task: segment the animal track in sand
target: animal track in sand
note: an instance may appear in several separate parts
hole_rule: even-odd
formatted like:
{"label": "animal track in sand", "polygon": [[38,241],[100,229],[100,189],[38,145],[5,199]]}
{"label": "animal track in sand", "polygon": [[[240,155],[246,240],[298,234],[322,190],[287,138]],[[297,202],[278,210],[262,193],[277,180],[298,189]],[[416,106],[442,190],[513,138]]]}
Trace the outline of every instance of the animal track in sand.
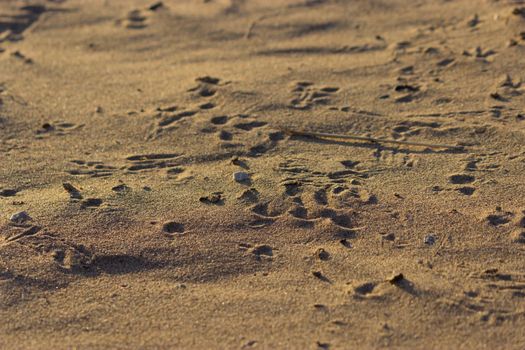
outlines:
{"label": "animal track in sand", "polygon": [[325,105],[329,104],[334,93],[339,92],[339,87],[325,86],[315,86],[314,83],[306,81],[301,81],[293,84],[292,89],[293,98],[290,100],[289,107],[295,109],[299,109],[304,110],[309,109],[317,105]]}
{"label": "animal track in sand", "polygon": [[194,87],[189,89],[188,92],[195,94],[195,97],[201,97],[208,98],[214,96],[218,92],[217,88],[218,89],[221,79],[219,78],[207,76],[202,76],[204,77],[199,77],[195,79],[198,85]]}
{"label": "animal track in sand", "polygon": [[26,64],[31,64],[33,63],[33,59],[25,55],[25,54],[18,50],[15,51],[11,53],[11,57],[21,61]]}
{"label": "animal track in sand", "polygon": [[272,246],[266,245],[257,245],[250,250],[252,254],[256,256],[258,258],[267,257],[271,257],[274,255]]}
{"label": "animal track in sand", "polygon": [[221,130],[218,135],[220,140],[225,141],[231,141],[233,138],[233,134],[230,132],[223,130]]}
{"label": "animal track in sand", "polygon": [[419,99],[423,96],[424,92],[424,88],[419,84],[408,79],[404,77],[398,77],[398,83],[393,87],[394,93],[396,96],[394,100],[397,103],[409,103]]}
{"label": "animal track in sand", "polygon": [[86,198],[80,202],[82,208],[96,208],[101,206],[103,202],[101,199],[97,198]]}
{"label": "animal track in sand", "polygon": [[259,203],[252,207],[251,211],[259,216],[266,218],[276,218],[283,214],[288,208],[289,204],[282,201],[276,200],[278,201],[274,201]]}
{"label": "animal track in sand", "polygon": [[[192,97],[198,100],[204,98],[208,100],[203,103],[196,103],[196,107],[188,109],[172,104],[166,107],[158,107],[153,113],[152,118],[155,119],[152,128],[146,135],[146,140],[152,140],[156,139],[163,134],[178,128],[179,123],[188,118],[196,116],[199,113],[206,113],[216,108],[217,104],[207,99],[216,94],[220,79],[212,77],[207,76],[196,78],[197,86],[187,91],[197,95]],[[211,119],[212,124],[217,125],[225,124],[227,121],[227,116],[218,116]]]}
{"label": "animal track in sand", "polygon": [[393,150],[385,150],[381,148],[377,148],[372,154],[372,155],[376,160],[387,164],[392,167],[396,167],[411,168],[417,165],[419,161],[419,156],[412,154],[400,153]]}
{"label": "animal track in sand", "polygon": [[475,181],[475,177],[471,175],[465,174],[455,174],[449,176],[449,182],[452,184],[467,184],[471,183]]}
{"label": "animal track in sand", "polygon": [[[489,96],[493,99],[502,102],[509,102],[515,97],[522,96],[525,92],[525,88],[522,87],[522,81],[519,79],[514,79],[509,75],[507,74],[498,80]],[[492,109],[493,116],[498,117],[501,115],[501,111]]]}
{"label": "animal track in sand", "polygon": [[456,189],[458,192],[464,195],[470,196],[473,195],[476,190],[476,188],[475,187],[465,186],[464,187],[460,187]]}
{"label": "animal track in sand", "polygon": [[91,177],[103,177],[112,176],[117,169],[115,166],[107,165],[100,161],[91,161],[77,160],[73,160],[69,162],[73,164],[77,167],[73,169],[66,170],[66,173],[77,176],[81,176],[85,175]]}
{"label": "animal track in sand", "polygon": [[516,215],[512,212],[508,211],[504,211],[499,208],[494,212],[486,216],[486,219],[490,225],[495,226],[499,226],[504,225],[510,223],[515,216]]}
{"label": "animal track in sand", "polygon": [[251,131],[252,129],[261,127],[267,125],[267,123],[266,122],[258,121],[253,121],[249,122],[246,122],[234,124],[233,127],[246,131]]}
{"label": "animal track in sand", "polygon": [[222,205],[224,204],[224,201],[223,192],[215,191],[217,192],[213,192],[209,195],[200,197],[199,200],[200,202],[205,204]]}
{"label": "animal track in sand", "polygon": [[124,19],[116,21],[118,22],[116,23],[122,25],[126,28],[131,29],[142,29],[148,27],[148,19],[149,17],[146,11],[137,9],[129,12]]}
{"label": "animal track in sand", "polygon": [[36,132],[36,138],[42,139],[51,136],[61,136],[70,134],[75,131],[81,129],[85,124],[76,124],[67,122],[57,121],[56,122],[44,123]]}
{"label": "animal track in sand", "polygon": [[69,162],[74,165],[74,168],[66,170],[67,174],[78,176],[101,177],[106,177],[114,175],[118,171],[124,171],[129,174],[137,174],[141,172],[164,170],[168,178],[177,177],[186,170],[179,165],[182,154],[166,153],[151,153],[149,154],[140,154],[128,156],[125,160],[126,164],[124,167],[118,168],[115,166],[106,164],[101,161],[95,161],[73,160]]}
{"label": "animal track in sand", "polygon": [[346,161],[341,162],[345,170],[325,172],[313,171],[296,161],[292,160],[280,164],[280,170],[289,175],[280,183],[284,187],[283,195],[293,198],[296,204],[304,206],[306,210],[295,210],[295,214],[306,215],[310,219],[327,218],[339,228],[352,229],[351,217],[345,213],[356,206],[372,204],[377,202],[376,196],[360,186],[361,182],[368,177],[368,173],[352,170],[358,163]]}
{"label": "animal track in sand", "polygon": [[312,170],[300,159],[289,159],[279,164],[278,170],[288,176],[282,182],[284,186],[290,181],[291,183],[310,184],[321,187],[325,185],[331,185],[351,183],[357,181],[368,178],[373,172],[368,170],[362,171],[352,169],[345,166],[347,169],[329,172]]}
{"label": "animal track in sand", "polygon": [[[257,120],[255,116],[243,114],[230,115],[216,115],[210,117],[208,126],[201,128],[201,132],[215,134],[222,143],[219,144],[221,148],[235,148],[248,147],[248,156],[259,156],[275,148],[280,140],[284,139],[284,134],[276,130],[270,130],[264,133],[259,132],[256,134],[250,132],[256,129],[269,127],[266,121]],[[189,92],[193,93],[192,99],[197,100],[197,107],[192,109],[186,110],[174,104],[164,107],[157,108],[153,115],[154,121],[152,129],[147,133],[146,140],[153,140],[170,131],[178,128],[178,124],[190,118],[194,117],[204,115],[217,108],[217,104],[209,100],[210,94],[205,93],[203,97],[203,91],[210,91],[212,88],[216,93],[221,85],[227,83],[221,83],[221,79],[208,76],[205,76],[196,78],[198,85],[188,90]],[[203,98],[207,99],[205,103],[198,103]],[[241,142],[231,143],[234,140],[240,139]]]}
{"label": "animal track in sand", "polygon": [[497,53],[495,50],[489,49],[484,49],[479,46],[476,47],[468,50],[464,50],[463,52],[463,56],[470,57],[474,58],[474,59],[486,62],[490,62],[489,57],[494,55]]}
{"label": "animal track in sand", "polygon": [[525,274],[518,272],[503,272],[496,268],[490,268],[480,272],[472,272],[469,277],[473,279],[483,281],[483,287],[481,287],[489,292],[487,293],[509,293],[511,296],[525,298]]}
{"label": "animal track in sand", "polygon": [[131,188],[125,184],[122,183],[122,184],[117,185],[113,187],[112,186],[112,191],[116,192],[117,193],[122,194],[131,191]]}
{"label": "animal track in sand", "polygon": [[354,286],[353,287],[354,297],[359,297],[372,296],[372,294],[378,283],[374,282],[365,282],[363,283],[358,283]]}
{"label": "animal track in sand", "polygon": [[[219,139],[226,142],[221,143],[221,147],[227,148],[236,147],[248,147],[248,156],[256,157],[268,152],[276,147],[280,141],[284,139],[284,134],[280,131],[270,130],[262,132],[257,129],[269,129],[267,122],[255,119],[257,117],[245,114],[238,114],[233,116],[217,116],[210,119],[211,126],[205,129],[216,133]],[[239,140],[244,143],[230,143],[234,139]],[[254,129],[259,131],[253,134]]]}
{"label": "animal track in sand", "polygon": [[163,2],[157,2],[147,7],[142,9],[135,9],[128,12],[125,18],[117,20],[116,23],[125,27],[129,29],[144,29],[150,24],[151,20],[155,13],[162,10],[167,9]]}
{"label": "animal track in sand", "polygon": [[43,229],[38,226],[33,226],[26,229],[16,229],[23,232],[15,232],[6,239],[4,243],[0,245],[1,249],[9,249],[8,246],[15,241],[19,245],[23,246],[33,253],[37,257],[28,256],[28,260],[45,258],[44,259],[48,264],[56,266],[58,270],[70,273],[85,273],[90,267],[93,260],[93,254],[87,249],[83,245],[75,244]]}
{"label": "animal track in sand", "polygon": [[202,110],[207,110],[215,108],[216,106],[215,104],[211,102],[207,102],[207,103],[202,104],[198,107]]}
{"label": "animal track in sand", "polygon": [[[474,183],[476,179],[473,175],[467,174],[453,174],[448,177],[448,183],[455,185],[466,185]],[[474,194],[477,188],[474,186],[460,186],[452,188],[459,193],[468,196],[470,196]],[[473,167],[475,167],[475,163],[470,162],[466,170],[473,171]],[[438,185],[436,189],[440,188]]]}
{"label": "animal track in sand", "polygon": [[424,131],[438,129],[441,125],[441,123],[435,122],[427,122],[417,121],[405,120],[392,127],[391,135],[393,139],[400,139],[404,140],[407,136],[408,137],[421,134]]}
{"label": "animal track in sand", "polygon": [[344,161],[340,161],[340,162],[345,168],[352,169],[360,163],[359,161],[347,160],[342,160]]}
{"label": "animal track in sand", "polygon": [[125,254],[95,254],[92,250],[87,248],[83,245],[74,243],[42,229],[35,230],[34,228],[26,229],[31,233],[15,233],[8,238],[5,243],[0,244],[0,249],[9,249],[9,246],[13,241],[34,253],[27,256],[28,261],[34,261],[39,263],[34,265],[41,269],[43,264],[49,267],[55,266],[58,272],[70,274],[93,275],[103,273],[116,274],[120,274],[133,272],[154,267],[156,264],[143,258]]}
{"label": "animal track in sand", "polygon": [[238,195],[237,198],[240,201],[249,204],[257,203],[259,200],[260,194],[258,190],[254,188],[250,188],[250,189],[245,190]]}
{"label": "animal track in sand", "polygon": [[20,7],[15,13],[0,15],[2,19],[0,23],[0,42],[5,41],[18,41],[23,39],[23,33],[27,30],[36,22],[37,22],[42,14],[47,11],[60,11],[53,9],[47,9],[44,5],[28,5]]}
{"label": "animal track in sand", "polygon": [[165,223],[164,223],[162,227],[162,231],[166,234],[170,236],[182,235],[185,231],[184,225],[178,222],[174,221],[169,221]]}
{"label": "animal track in sand", "polygon": [[4,188],[0,190],[0,197],[11,197],[15,196],[18,192],[20,192],[19,190],[10,188]]}
{"label": "animal track in sand", "polygon": [[254,245],[247,243],[240,243],[239,245],[239,249],[243,251],[248,252],[253,255],[256,259],[260,261],[264,259],[271,259],[274,255],[274,247],[273,249],[270,245],[264,244]]}
{"label": "animal track in sand", "polygon": [[226,124],[228,120],[228,116],[215,116],[217,117],[212,117],[210,121],[211,121],[212,124],[217,125],[222,125]]}
{"label": "animal track in sand", "polygon": [[172,130],[177,129],[177,123],[186,118],[192,117],[199,112],[196,110],[185,110],[179,111],[179,109],[176,105],[168,108],[157,108],[157,110],[154,114],[153,117],[155,120],[152,127],[152,130],[148,132],[146,136],[146,140],[152,140],[156,139],[163,134]]}
{"label": "animal track in sand", "polygon": [[171,153],[153,153],[149,154],[142,154],[129,156],[125,159],[129,165],[125,168],[128,173],[135,173],[154,170],[165,169],[168,176],[177,176],[184,172],[184,168],[180,166],[180,160],[183,154]]}
{"label": "animal track in sand", "polygon": [[[313,172],[305,167],[301,167],[296,162],[292,161],[281,164],[280,170],[293,174],[299,174],[299,177],[289,177],[282,181],[283,191],[281,195],[269,201],[258,203],[249,208],[255,218],[250,226],[258,228],[270,225],[278,221],[282,221],[299,228],[311,227],[315,225],[321,225],[324,232],[336,239],[354,237],[355,217],[353,209],[357,206],[376,203],[377,199],[367,191],[356,186],[344,186],[345,181],[339,182],[346,177],[357,172]],[[304,177],[307,173],[311,173],[309,177]]]}
{"label": "animal track in sand", "polygon": [[492,156],[482,155],[484,156],[473,156],[468,158],[465,165],[464,170],[468,172],[472,172],[479,171],[488,172],[493,171],[501,167],[501,165],[494,161],[494,157]]}

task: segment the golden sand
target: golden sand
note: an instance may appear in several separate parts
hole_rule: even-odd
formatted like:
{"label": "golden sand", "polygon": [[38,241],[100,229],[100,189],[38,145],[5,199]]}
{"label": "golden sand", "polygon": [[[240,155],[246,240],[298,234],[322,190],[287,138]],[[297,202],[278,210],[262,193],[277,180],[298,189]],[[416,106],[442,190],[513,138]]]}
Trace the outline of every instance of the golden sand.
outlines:
{"label": "golden sand", "polygon": [[[1,0],[0,7],[0,349],[464,349],[525,349],[525,84],[525,2],[518,0],[344,0],[66,0]],[[365,140],[333,138],[329,135],[357,135]],[[407,142],[452,146],[444,148],[403,144]]]}

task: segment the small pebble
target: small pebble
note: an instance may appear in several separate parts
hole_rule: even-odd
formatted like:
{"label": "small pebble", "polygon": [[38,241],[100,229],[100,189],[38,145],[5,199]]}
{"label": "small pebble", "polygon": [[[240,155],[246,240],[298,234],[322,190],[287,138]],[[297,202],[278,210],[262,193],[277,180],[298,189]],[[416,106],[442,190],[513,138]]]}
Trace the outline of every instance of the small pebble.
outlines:
{"label": "small pebble", "polygon": [[319,248],[316,253],[316,254],[320,260],[326,261],[327,260],[330,258],[330,254],[324,249],[323,248]]}
{"label": "small pebble", "polygon": [[222,192],[215,192],[207,196],[201,197],[200,197],[199,201],[203,203],[210,204],[219,204],[223,202]]}
{"label": "small pebble", "polygon": [[122,184],[112,187],[112,191],[117,192],[125,192],[131,190],[130,187],[124,184]]}
{"label": "small pebble", "polygon": [[395,234],[393,233],[389,233],[384,235],[383,234],[382,238],[387,241],[393,241],[391,242],[395,241]]}
{"label": "small pebble", "polygon": [[424,244],[429,245],[434,245],[437,239],[435,235],[430,234],[426,236],[425,236],[424,240]]}
{"label": "small pebble", "polygon": [[23,211],[13,214],[10,218],[10,221],[15,222],[13,223],[21,224],[32,219],[27,212]]}
{"label": "small pebble", "polygon": [[389,283],[394,284],[394,285],[399,283],[405,279],[403,274],[401,273],[397,274],[396,274],[390,277],[388,280]]}
{"label": "small pebble", "polygon": [[312,275],[315,277],[319,278],[322,281],[328,282],[328,278],[325,277],[321,271],[312,271]]}
{"label": "small pebble", "polygon": [[341,239],[340,242],[344,247],[349,248],[353,248],[353,246],[351,242],[350,242],[346,239]]}
{"label": "small pebble", "polygon": [[71,199],[81,199],[83,198],[79,190],[72,185],[72,184],[65,182],[63,183],[63,187],[69,194]]}
{"label": "small pebble", "polygon": [[238,182],[242,182],[246,181],[250,179],[250,175],[248,173],[244,172],[235,172],[233,175],[234,180]]}

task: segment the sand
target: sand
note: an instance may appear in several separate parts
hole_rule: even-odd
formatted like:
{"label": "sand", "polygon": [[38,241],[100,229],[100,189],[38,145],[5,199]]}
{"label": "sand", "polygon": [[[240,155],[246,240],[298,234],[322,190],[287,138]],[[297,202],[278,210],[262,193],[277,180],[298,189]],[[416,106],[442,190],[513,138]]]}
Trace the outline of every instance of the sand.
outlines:
{"label": "sand", "polygon": [[[525,2],[518,0],[353,0],[165,0],[161,2],[132,0],[0,1],[0,349],[447,349],[525,349],[525,83]],[[291,130],[450,145],[455,149],[294,135]]]}

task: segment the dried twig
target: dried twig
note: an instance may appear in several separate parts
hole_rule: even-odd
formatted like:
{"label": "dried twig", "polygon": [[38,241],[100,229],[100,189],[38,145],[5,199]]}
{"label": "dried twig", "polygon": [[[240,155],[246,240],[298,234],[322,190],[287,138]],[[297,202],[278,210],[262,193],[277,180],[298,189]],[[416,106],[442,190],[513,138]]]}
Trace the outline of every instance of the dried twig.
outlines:
{"label": "dried twig", "polygon": [[394,140],[386,139],[381,139],[369,137],[353,135],[336,134],[313,132],[296,130],[286,129],[282,130],[287,133],[292,135],[307,136],[321,138],[344,139],[349,139],[353,140],[366,141],[376,143],[387,143],[403,145],[417,146],[421,146],[433,148],[442,148],[458,150],[463,150],[464,146],[458,146],[439,144],[425,143],[421,142],[403,141]]}

